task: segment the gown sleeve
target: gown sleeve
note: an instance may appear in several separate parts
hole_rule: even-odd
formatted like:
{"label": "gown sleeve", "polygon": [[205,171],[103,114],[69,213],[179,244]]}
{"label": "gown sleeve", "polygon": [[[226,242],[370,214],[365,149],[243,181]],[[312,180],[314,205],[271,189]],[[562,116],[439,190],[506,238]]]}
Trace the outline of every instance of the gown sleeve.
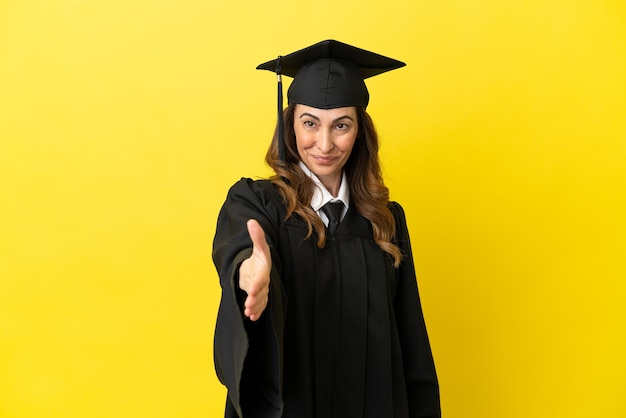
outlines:
{"label": "gown sleeve", "polygon": [[[213,260],[219,275],[222,295],[216,323],[214,343],[214,357],[216,372],[219,379],[228,389],[225,417],[230,418],[281,417],[283,408],[281,394],[282,344],[283,340],[285,295],[280,280],[280,263],[276,255],[277,230],[282,219],[279,208],[272,194],[263,189],[274,187],[268,182],[256,182],[249,179],[241,179],[229,191],[225,202],[219,214],[213,246]],[[252,245],[246,226],[248,219],[256,219],[264,230],[272,256],[272,265],[268,305],[259,319],[253,322],[244,317],[242,305],[246,294],[238,286],[238,273],[240,264],[251,255]]]}
{"label": "gown sleeve", "polygon": [[411,418],[441,418],[439,386],[423,314],[418,290],[410,240],[404,212],[401,206],[395,202],[390,205],[396,221],[396,230],[397,242],[403,254],[403,260],[397,272],[398,276],[397,287],[394,299],[394,312],[396,318],[402,353],[407,395],[409,406],[409,414]]}

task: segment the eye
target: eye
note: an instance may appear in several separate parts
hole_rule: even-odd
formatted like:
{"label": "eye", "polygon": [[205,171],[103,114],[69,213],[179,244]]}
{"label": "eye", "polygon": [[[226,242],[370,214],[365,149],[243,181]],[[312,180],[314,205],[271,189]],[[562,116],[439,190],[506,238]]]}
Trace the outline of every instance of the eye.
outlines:
{"label": "eye", "polygon": [[346,123],[341,122],[336,125],[337,130],[338,129],[341,130],[345,130],[349,129],[350,126]]}
{"label": "eye", "polygon": [[304,126],[308,128],[311,128],[315,127],[315,123],[313,121],[309,120],[305,120],[303,123]]}

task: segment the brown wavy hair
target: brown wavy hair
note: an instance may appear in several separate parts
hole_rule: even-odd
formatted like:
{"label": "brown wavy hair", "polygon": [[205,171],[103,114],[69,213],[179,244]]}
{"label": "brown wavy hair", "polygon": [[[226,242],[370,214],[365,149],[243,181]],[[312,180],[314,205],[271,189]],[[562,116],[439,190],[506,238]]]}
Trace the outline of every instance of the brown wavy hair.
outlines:
{"label": "brown wavy hair", "polygon": [[[377,133],[371,118],[364,108],[357,107],[358,133],[349,158],[343,168],[348,180],[351,203],[359,213],[371,222],[374,239],[378,246],[394,259],[394,266],[398,267],[402,257],[401,251],[392,241],[396,229],[394,218],[388,207],[389,199],[389,192],[383,181],[378,154],[379,146]],[[315,229],[318,239],[317,244],[320,248],[324,247],[326,239],[324,223],[310,206],[315,185],[299,166],[300,159],[297,149],[294,125],[295,104],[291,104],[284,111],[285,162],[278,159],[278,125],[266,155],[266,162],[276,173],[270,180],[277,186],[287,206],[287,219],[294,214],[299,216],[308,224],[308,239]]]}

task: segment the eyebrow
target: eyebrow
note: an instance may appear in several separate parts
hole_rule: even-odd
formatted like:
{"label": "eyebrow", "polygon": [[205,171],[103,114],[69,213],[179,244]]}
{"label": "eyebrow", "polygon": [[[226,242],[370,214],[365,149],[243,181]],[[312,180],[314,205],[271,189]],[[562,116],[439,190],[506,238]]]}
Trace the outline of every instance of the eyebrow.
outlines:
{"label": "eyebrow", "polygon": [[[310,113],[306,112],[299,116],[299,119],[301,119],[306,116],[310,117],[318,121],[320,121],[320,118]],[[334,123],[338,122],[344,119],[349,119],[350,121],[354,121],[354,120],[351,116],[347,115],[344,115],[337,118],[332,121]]]}

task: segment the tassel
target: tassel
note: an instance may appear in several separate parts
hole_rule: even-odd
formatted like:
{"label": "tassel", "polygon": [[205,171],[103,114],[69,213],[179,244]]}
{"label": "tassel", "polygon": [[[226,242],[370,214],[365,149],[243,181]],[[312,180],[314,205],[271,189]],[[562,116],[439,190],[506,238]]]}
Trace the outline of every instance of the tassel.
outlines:
{"label": "tassel", "polygon": [[281,72],[281,60],[282,56],[279,56],[277,62],[276,66],[276,70],[278,86],[278,156],[280,161],[286,162],[285,149],[284,128],[283,105],[282,79]]}

